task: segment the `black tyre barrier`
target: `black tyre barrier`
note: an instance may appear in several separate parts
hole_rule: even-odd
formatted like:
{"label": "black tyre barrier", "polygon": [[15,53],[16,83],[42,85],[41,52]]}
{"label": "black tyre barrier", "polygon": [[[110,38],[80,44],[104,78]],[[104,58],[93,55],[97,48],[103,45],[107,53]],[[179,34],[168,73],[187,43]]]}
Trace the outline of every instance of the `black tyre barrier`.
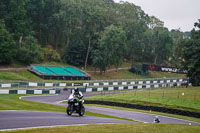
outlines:
{"label": "black tyre barrier", "polygon": [[136,109],[145,110],[149,110],[153,111],[166,113],[180,115],[187,116],[191,117],[200,118],[200,113],[197,112],[185,111],[177,109],[172,109],[164,107],[148,106],[136,104],[119,103],[117,102],[103,101],[91,100],[85,100],[85,104],[93,104],[106,105],[113,106],[122,107]]}

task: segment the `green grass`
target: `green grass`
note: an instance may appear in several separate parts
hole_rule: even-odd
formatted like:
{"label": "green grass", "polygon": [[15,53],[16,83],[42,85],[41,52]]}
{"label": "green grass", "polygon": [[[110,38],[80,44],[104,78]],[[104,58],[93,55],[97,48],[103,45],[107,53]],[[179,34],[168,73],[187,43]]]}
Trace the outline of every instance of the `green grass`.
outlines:
{"label": "green grass", "polygon": [[121,107],[109,106],[105,105],[91,104],[86,104],[86,106],[92,106],[99,107],[108,108],[120,110],[129,111],[139,112],[152,114],[161,115],[165,116],[172,117],[176,118],[181,119],[192,121],[200,123],[200,119],[198,118],[191,117],[179,115],[170,114],[166,113],[152,111],[148,111],[136,109],[125,108]]}
{"label": "green grass", "polygon": [[[163,95],[163,89],[154,89],[149,91],[149,89],[147,90],[141,91],[125,93],[110,95],[101,95],[92,97],[88,97],[87,100],[100,100],[117,102],[137,104],[145,105],[149,105],[162,107],[166,107],[176,109],[186,110],[189,111],[200,112],[200,87],[193,87],[189,88],[165,88],[164,91],[164,97],[162,97]],[[184,93],[184,95],[182,95],[180,94]]]}
{"label": "green grass", "polygon": [[31,81],[46,82],[71,82],[76,83],[76,82],[80,83],[81,82],[85,82],[83,81],[77,80],[73,81],[69,80],[71,81],[64,80],[60,81],[62,80],[44,80],[40,78],[34,74],[30,72],[27,70],[23,70],[19,71],[0,71],[0,82],[5,82],[20,81]]}
{"label": "green grass", "polygon": [[0,71],[0,80],[20,80],[25,81],[29,80],[34,81],[42,81],[42,79],[37,76],[26,70],[22,70],[20,71]]}
{"label": "green grass", "polygon": [[200,130],[200,126],[183,125],[173,124],[146,124],[138,123],[134,124],[130,123],[131,124],[94,124],[90,125],[74,126],[64,126],[47,128],[31,129],[20,130],[8,131],[6,133],[49,133],[198,133]]}
{"label": "green grass", "polygon": [[[97,74],[91,72],[89,73],[91,76],[92,80],[102,80],[119,79],[138,79],[155,78],[164,78],[162,77],[170,78],[174,77],[175,78],[182,78],[186,76],[183,74],[177,74],[161,72],[150,72],[150,74],[145,76],[141,75],[137,75],[132,73],[127,70],[121,70],[117,72],[113,71],[111,72],[107,72],[101,75],[99,73],[95,73]],[[40,78],[34,74],[30,72],[27,70],[23,70],[19,71],[0,71],[0,80],[5,80],[3,81],[9,80],[13,80],[30,81],[43,81],[50,82],[52,81],[57,82],[60,80],[44,80]],[[82,81],[67,81],[70,82],[84,82]]]}
{"label": "green grass", "polygon": [[117,72],[113,71],[111,72],[107,72],[101,75],[102,74],[96,73],[97,74],[93,73],[89,73],[91,76],[93,81],[94,80],[100,80],[115,79],[139,79],[154,78],[164,78],[162,77],[171,78],[183,78],[186,76],[183,74],[179,74],[169,73],[163,72],[159,72],[153,71],[155,72],[150,72],[149,75],[137,75],[132,73],[127,70],[120,70]]}
{"label": "green grass", "polygon": [[47,104],[34,102],[22,100],[19,99],[20,96],[25,96],[25,95],[9,94],[11,95],[7,94],[5,94],[0,95],[0,110],[27,110],[40,111],[57,112],[65,112],[65,107],[58,106],[54,105]]}

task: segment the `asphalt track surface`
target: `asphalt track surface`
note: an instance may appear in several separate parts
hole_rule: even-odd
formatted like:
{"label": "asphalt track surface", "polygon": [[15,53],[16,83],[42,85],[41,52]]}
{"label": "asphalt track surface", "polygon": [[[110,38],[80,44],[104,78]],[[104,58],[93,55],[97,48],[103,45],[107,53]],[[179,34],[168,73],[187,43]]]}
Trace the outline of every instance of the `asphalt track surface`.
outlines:
{"label": "asphalt track surface", "polygon": [[66,113],[57,113],[51,112],[31,111],[0,111],[0,130],[17,129],[25,128],[44,127],[60,126],[67,125],[73,125],[92,124],[100,124],[107,123],[105,124],[112,123],[129,123],[129,121],[112,119],[108,118],[96,117],[90,116],[86,116],[80,117],[77,115],[73,115],[69,117]]}
{"label": "asphalt track surface", "polygon": [[[43,127],[67,125],[93,124],[124,123],[130,123],[131,121],[122,120],[98,117],[88,116],[79,117],[78,114],[74,114],[71,116],[69,116],[65,113],[44,112],[38,111],[0,111],[0,130],[4,130],[17,129],[24,128]],[[135,120],[140,122],[149,123],[153,123],[155,116],[154,114],[143,113],[130,111],[125,111],[113,109],[97,107],[85,106],[87,112],[88,111],[103,114],[108,115]],[[33,96],[29,96],[21,97],[21,99],[25,100],[38,102],[57,105],[66,107],[66,105],[62,104],[59,103],[59,102],[67,99],[70,93],[70,91],[62,91],[60,95]],[[159,120],[160,118],[161,123],[185,124],[194,125],[200,125],[199,123],[197,123],[190,121],[178,119],[170,117],[162,116],[159,115]],[[98,93],[85,93],[84,96],[86,97],[100,94]]]}

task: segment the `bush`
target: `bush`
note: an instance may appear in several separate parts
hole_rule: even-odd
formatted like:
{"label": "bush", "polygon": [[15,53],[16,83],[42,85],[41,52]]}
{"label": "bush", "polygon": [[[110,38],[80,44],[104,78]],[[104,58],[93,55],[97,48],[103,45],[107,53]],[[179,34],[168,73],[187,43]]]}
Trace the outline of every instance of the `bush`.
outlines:
{"label": "bush", "polygon": [[30,64],[30,63],[34,63],[38,62],[39,54],[40,47],[37,41],[33,36],[29,35],[30,36],[25,37],[23,41],[22,40],[22,45],[18,52],[18,60],[23,63]]}
{"label": "bush", "polygon": [[129,71],[135,74],[140,75],[148,75],[148,71],[143,71],[142,69],[142,65],[133,65],[132,65],[130,70],[129,68]]}
{"label": "bush", "polygon": [[45,48],[41,48],[40,53],[40,61],[51,61],[60,62],[61,60],[60,54],[56,51],[52,49]]}

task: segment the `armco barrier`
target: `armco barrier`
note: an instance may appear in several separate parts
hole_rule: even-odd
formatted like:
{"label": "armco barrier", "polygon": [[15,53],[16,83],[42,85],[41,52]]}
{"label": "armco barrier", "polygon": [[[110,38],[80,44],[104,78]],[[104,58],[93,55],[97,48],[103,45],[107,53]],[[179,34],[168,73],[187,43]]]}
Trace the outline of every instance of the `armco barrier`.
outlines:
{"label": "armco barrier", "polygon": [[166,84],[169,86],[171,85],[169,84],[179,85],[179,86],[184,83],[188,83],[188,79],[186,78],[164,78],[162,79],[131,79],[127,80],[113,81],[93,81],[82,83],[57,83],[51,83],[33,82],[24,82],[6,83],[0,83],[0,88],[4,88],[19,87],[28,87],[26,88],[35,87],[61,87],[78,86],[82,86],[87,87],[91,86],[95,87],[102,86],[128,86],[133,85],[131,86],[138,85],[149,85],[156,84],[154,85],[162,84]]}
{"label": "armco barrier", "polygon": [[60,92],[60,90],[48,90],[42,89],[44,90],[40,89],[42,90],[9,90],[5,89],[7,90],[2,89],[1,91],[0,89],[0,94],[59,94]]}

